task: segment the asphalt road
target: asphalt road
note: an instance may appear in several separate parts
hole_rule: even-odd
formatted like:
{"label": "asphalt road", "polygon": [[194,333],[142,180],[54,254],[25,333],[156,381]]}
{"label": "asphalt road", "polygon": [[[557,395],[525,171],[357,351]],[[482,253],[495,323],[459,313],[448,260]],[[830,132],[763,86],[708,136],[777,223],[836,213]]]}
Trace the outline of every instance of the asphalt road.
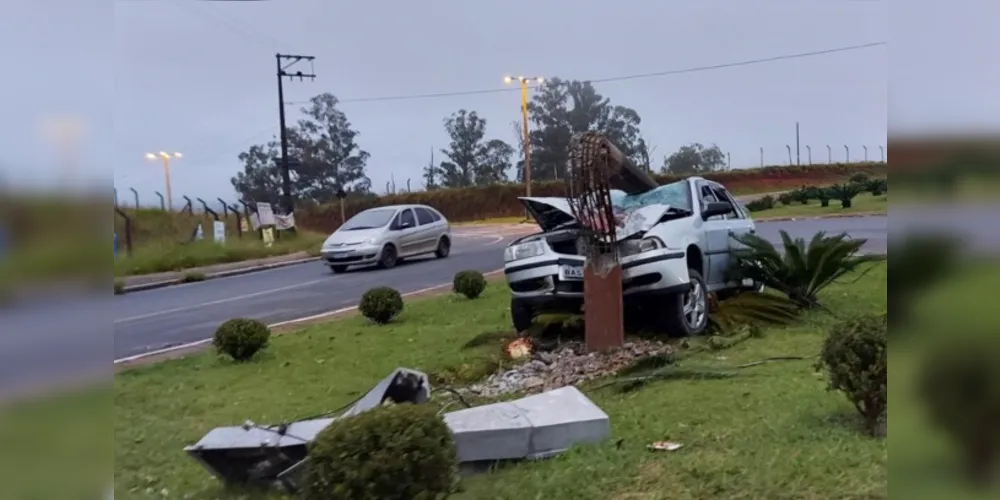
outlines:
{"label": "asphalt road", "polygon": [[[474,269],[486,272],[502,268],[502,247],[514,237],[478,236],[457,237],[450,257],[440,260],[432,258],[403,263],[391,270],[363,270],[334,275],[319,261],[243,275],[111,297],[80,297],[59,302],[22,305],[14,309],[0,310],[0,396],[11,390],[93,373],[110,374],[113,360],[207,339],[221,322],[234,317],[252,317],[270,324],[323,313],[355,305],[363,291],[378,285],[387,285],[407,293],[450,282],[455,272],[462,269]],[[809,237],[819,229],[831,233],[845,231],[853,237],[866,238],[865,252],[887,252],[888,217],[863,217],[758,223],[758,234],[777,241],[779,228],[795,236]],[[111,336],[105,322],[110,317],[112,321]]]}
{"label": "asphalt road", "polygon": [[[332,274],[320,262],[309,263],[235,277],[177,286],[115,297],[114,356],[118,359],[209,338],[220,322],[235,317],[250,317],[270,324],[323,313],[355,305],[363,291],[378,285],[390,285],[404,294],[449,282],[458,269],[474,269],[485,272],[502,268],[502,249],[513,237],[458,237],[452,255],[445,259],[421,259],[400,265],[390,270],[361,270],[339,275]],[[795,236],[809,237],[818,230],[833,232],[847,231],[852,237],[868,239],[864,251],[883,253],[887,246],[887,225],[885,217],[868,217],[759,223],[758,234],[777,242],[780,228]]]}

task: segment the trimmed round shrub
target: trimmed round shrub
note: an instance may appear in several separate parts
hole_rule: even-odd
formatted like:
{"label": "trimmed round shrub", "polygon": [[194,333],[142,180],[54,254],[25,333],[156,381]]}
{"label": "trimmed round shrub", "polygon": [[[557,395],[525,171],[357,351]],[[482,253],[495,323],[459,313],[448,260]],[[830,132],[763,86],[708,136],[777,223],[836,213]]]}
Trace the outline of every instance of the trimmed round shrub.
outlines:
{"label": "trimmed round shrub", "polygon": [[391,500],[443,498],[452,492],[456,480],[457,460],[454,441],[450,430],[438,414],[435,405],[416,405],[407,403],[379,407],[335,423],[321,432],[309,447],[309,457],[302,483],[302,499],[311,500]]}
{"label": "trimmed round shrub", "polygon": [[363,295],[359,304],[359,311],[367,318],[378,324],[385,324],[389,322],[402,311],[404,306],[401,294],[396,290],[390,287],[377,287],[368,290]]}
{"label": "trimmed round shrub", "polygon": [[829,382],[828,389],[842,392],[854,406],[862,417],[867,431],[875,436],[884,435],[887,404],[887,317],[883,314],[870,314],[844,320],[834,325],[829,331],[822,348],[819,367],[825,368]]}
{"label": "trimmed round shrub", "polygon": [[453,285],[453,291],[463,295],[470,299],[478,298],[486,288],[487,282],[482,273],[474,270],[465,270],[459,272],[454,276]]}
{"label": "trimmed round shrub", "polygon": [[244,318],[237,318],[226,321],[218,327],[214,335],[213,344],[218,353],[227,355],[237,362],[249,361],[256,353],[267,346],[270,338],[270,329],[263,323],[257,320]]}
{"label": "trimmed round shrub", "polygon": [[945,432],[951,439],[960,453],[966,471],[974,482],[1000,484],[1000,431],[997,426],[1000,416],[1000,348],[1000,341],[992,336],[984,335],[977,338],[950,339],[948,343],[934,348],[924,362],[919,377],[919,391],[931,421]]}

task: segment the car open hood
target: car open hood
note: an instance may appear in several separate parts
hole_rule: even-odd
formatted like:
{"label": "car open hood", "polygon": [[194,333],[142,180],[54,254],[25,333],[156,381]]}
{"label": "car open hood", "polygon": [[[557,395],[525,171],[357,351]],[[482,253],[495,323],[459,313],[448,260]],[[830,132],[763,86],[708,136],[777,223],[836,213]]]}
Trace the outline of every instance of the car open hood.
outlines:
{"label": "car open hood", "polygon": [[[580,227],[572,213],[568,199],[563,197],[522,197],[518,198],[524,205],[543,231],[550,231],[559,226],[569,228]],[[616,232],[616,237],[619,241],[645,233],[658,223],[670,209],[670,205],[660,204],[652,204],[625,211],[615,207],[616,214],[621,214]]]}

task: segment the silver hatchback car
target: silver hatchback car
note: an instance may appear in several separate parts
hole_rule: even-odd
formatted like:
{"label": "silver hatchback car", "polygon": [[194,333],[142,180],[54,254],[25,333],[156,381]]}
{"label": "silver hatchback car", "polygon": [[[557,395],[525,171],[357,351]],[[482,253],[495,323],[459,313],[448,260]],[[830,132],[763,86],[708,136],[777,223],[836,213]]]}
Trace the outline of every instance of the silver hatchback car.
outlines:
{"label": "silver hatchback car", "polygon": [[395,205],[369,209],[359,213],[347,221],[324,241],[320,252],[326,264],[335,273],[345,272],[349,266],[366,266],[375,265],[382,268],[392,268],[402,258],[433,254],[438,258],[446,258],[449,254],[452,241],[449,222],[440,212],[426,205]]}

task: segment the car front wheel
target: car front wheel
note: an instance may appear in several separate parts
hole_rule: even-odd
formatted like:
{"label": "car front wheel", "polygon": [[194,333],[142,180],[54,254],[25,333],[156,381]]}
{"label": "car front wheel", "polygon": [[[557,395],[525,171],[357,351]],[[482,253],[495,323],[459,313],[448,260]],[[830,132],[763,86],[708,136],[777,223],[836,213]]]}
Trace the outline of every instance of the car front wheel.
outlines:
{"label": "car front wheel", "polygon": [[392,244],[388,244],[383,249],[378,265],[379,268],[388,269],[394,267],[398,261],[398,256],[396,248]]}
{"label": "car front wheel", "polygon": [[533,323],[534,315],[534,310],[530,305],[522,301],[515,299],[511,299],[510,304],[510,309],[513,326],[518,334],[529,329]]}
{"label": "car front wheel", "polygon": [[678,336],[694,336],[702,334],[706,330],[708,323],[708,293],[703,279],[698,271],[690,268],[689,273],[691,287],[688,291],[671,297],[668,302],[669,306],[662,317],[669,333]]}

